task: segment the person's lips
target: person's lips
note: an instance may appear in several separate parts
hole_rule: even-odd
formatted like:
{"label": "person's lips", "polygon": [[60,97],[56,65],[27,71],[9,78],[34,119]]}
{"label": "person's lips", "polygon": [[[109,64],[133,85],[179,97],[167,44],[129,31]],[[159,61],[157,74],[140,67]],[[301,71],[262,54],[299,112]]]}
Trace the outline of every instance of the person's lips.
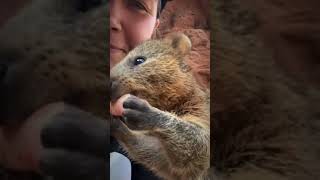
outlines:
{"label": "person's lips", "polygon": [[119,52],[126,53],[126,50],[123,48],[121,48],[117,46],[111,44],[110,47],[110,52]]}

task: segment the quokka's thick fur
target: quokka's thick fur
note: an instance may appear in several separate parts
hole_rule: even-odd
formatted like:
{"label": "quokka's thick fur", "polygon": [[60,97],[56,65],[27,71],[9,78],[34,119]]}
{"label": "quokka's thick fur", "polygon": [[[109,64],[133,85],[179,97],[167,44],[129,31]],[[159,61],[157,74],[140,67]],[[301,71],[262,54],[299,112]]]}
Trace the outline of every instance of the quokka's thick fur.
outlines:
{"label": "quokka's thick fur", "polygon": [[[111,129],[112,134],[117,138],[132,159],[148,168],[164,179],[176,180],[195,179],[206,179],[209,166],[210,141],[209,98],[208,93],[199,86],[195,80],[189,68],[184,62],[184,56],[190,51],[191,43],[188,37],[179,33],[175,33],[161,40],[153,40],[147,41],[134,49],[117,65],[112,69],[110,78],[112,83],[112,99],[116,99],[125,94],[131,94],[136,95],[124,101],[124,107],[130,109],[124,112],[124,123],[118,119],[113,119]],[[146,61],[140,65],[135,65],[136,58],[142,58]],[[137,98],[135,96],[143,99],[147,102]]]}
{"label": "quokka's thick fur", "polygon": [[[211,122],[214,126],[211,130],[211,167],[212,179],[241,180],[239,179],[253,180],[257,179],[261,180],[306,179],[319,179],[319,161],[319,136],[319,91],[307,84],[302,84],[288,77],[280,67],[276,60],[280,56],[274,56],[273,49],[279,54],[291,47],[290,53],[299,55],[300,50],[308,49],[308,43],[298,47],[295,41],[290,41],[290,37],[306,38],[297,27],[290,25],[308,24],[308,14],[312,12],[299,7],[291,8],[295,5],[281,0],[271,1],[259,1],[263,9],[257,9],[258,2],[251,1],[249,5],[242,1],[236,0],[217,0],[211,1],[211,16],[210,20],[212,31],[211,55],[212,59],[212,115]],[[272,22],[273,14],[267,10],[274,10],[282,12],[283,17],[279,16],[275,24],[274,30],[283,30],[278,38],[287,38],[287,43],[283,49],[274,49],[271,41],[271,46],[266,46],[262,35],[260,29],[271,26],[266,21]],[[312,53],[300,58],[309,62]],[[305,13],[293,13],[295,9]],[[296,61],[285,60],[293,65]]]}

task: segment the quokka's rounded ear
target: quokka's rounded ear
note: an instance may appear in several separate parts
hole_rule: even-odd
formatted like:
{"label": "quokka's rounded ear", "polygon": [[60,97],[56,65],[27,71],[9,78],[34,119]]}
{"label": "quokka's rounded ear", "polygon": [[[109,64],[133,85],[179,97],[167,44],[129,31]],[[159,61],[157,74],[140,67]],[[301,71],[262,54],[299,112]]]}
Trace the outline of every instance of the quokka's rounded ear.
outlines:
{"label": "quokka's rounded ear", "polygon": [[190,52],[192,46],[191,39],[190,41],[189,37],[182,33],[172,33],[170,34],[164,38],[164,40],[170,43],[172,47],[173,48],[175,49],[183,55],[185,55]]}

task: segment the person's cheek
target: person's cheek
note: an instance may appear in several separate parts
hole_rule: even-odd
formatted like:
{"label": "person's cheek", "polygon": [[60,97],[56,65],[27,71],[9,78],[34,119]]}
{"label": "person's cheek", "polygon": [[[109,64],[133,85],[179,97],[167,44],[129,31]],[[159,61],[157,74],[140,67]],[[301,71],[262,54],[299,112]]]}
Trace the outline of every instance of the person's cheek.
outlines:
{"label": "person's cheek", "polygon": [[125,54],[123,53],[114,53],[110,52],[110,69],[111,69],[125,57]]}
{"label": "person's cheek", "polygon": [[129,45],[131,49],[133,48],[144,41],[149,39],[151,38],[155,28],[156,20],[155,18],[150,18],[146,19],[146,17],[144,20],[136,21],[135,23],[133,22],[128,22],[131,24],[128,29],[128,37]]}

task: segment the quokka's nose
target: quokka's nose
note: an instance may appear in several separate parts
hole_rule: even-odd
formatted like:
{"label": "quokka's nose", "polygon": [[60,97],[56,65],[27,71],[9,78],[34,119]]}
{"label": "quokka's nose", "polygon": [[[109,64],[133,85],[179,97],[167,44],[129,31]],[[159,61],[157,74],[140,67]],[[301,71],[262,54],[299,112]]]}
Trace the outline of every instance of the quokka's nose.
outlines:
{"label": "quokka's nose", "polygon": [[114,101],[118,99],[119,97],[119,91],[118,86],[119,88],[119,82],[115,80],[111,80],[110,82],[111,96],[111,101]]}

